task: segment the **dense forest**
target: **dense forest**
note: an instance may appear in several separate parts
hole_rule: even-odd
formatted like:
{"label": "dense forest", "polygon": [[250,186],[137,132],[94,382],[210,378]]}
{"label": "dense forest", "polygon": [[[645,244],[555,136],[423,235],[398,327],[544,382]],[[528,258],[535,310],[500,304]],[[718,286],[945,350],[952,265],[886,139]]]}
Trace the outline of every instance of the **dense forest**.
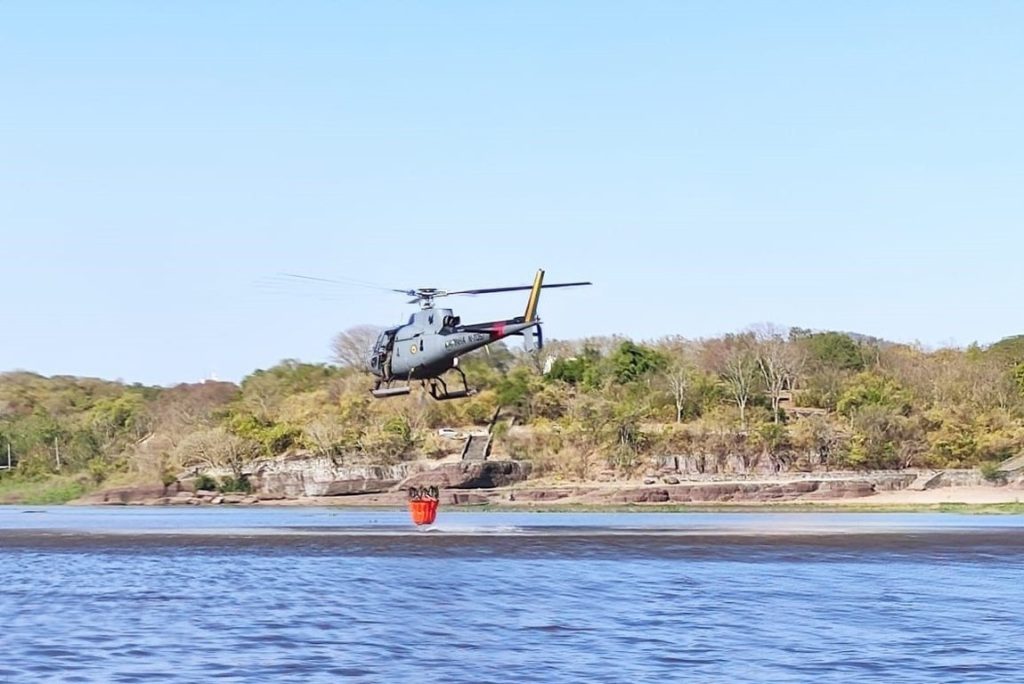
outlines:
{"label": "dense forest", "polygon": [[464,358],[461,365],[480,392],[467,399],[439,403],[416,391],[410,396],[380,401],[369,397],[370,381],[354,364],[373,331],[356,327],[337,336],[333,363],[315,364],[288,360],[249,375],[239,384],[210,382],[162,388],[72,377],[45,377],[24,371],[0,374],[0,493],[21,483],[62,480],[73,493],[112,482],[170,482],[185,468],[217,467],[235,473],[222,487],[245,487],[244,466],[253,460],[300,449],[353,463],[386,463],[443,456],[452,446],[438,436],[438,428],[486,425],[500,405],[503,419],[498,425],[495,448],[512,457],[531,460],[535,474],[574,479],[589,479],[600,473],[631,477],[665,454],[699,455],[711,459],[740,454],[772,458],[784,469],[886,469],[916,466],[989,468],[1020,451],[1024,442],[1024,335],[989,346],[931,350],[850,334],[763,326],[713,339],[694,340],[672,337],[642,343],[620,337],[552,342],[534,356],[497,345]]}

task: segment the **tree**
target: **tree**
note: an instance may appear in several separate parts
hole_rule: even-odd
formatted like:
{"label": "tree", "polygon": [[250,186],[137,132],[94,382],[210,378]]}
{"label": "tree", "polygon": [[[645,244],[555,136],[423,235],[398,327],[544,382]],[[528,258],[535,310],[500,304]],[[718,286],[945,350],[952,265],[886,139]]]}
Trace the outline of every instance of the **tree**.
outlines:
{"label": "tree", "polygon": [[826,368],[855,371],[863,370],[865,363],[863,351],[860,345],[846,333],[828,332],[804,334],[800,333],[790,335],[791,339],[805,350],[808,358],[815,369]]}
{"label": "tree", "polygon": [[768,325],[759,327],[754,330],[755,350],[757,365],[770,398],[775,425],[780,423],[780,401],[785,390],[792,388],[802,363],[802,357],[795,345],[788,343],[780,330],[772,326]]}
{"label": "tree", "polygon": [[758,377],[757,357],[754,351],[753,336],[749,334],[730,335],[707,346],[707,350],[711,357],[711,365],[724,381],[731,397],[739,411],[741,424],[744,430],[747,428],[746,409],[755,390]]}
{"label": "tree", "polygon": [[344,367],[361,369],[366,364],[375,343],[382,330],[379,326],[367,325],[357,325],[337,334],[332,341],[332,358],[340,365]]}
{"label": "tree", "polygon": [[851,418],[857,410],[866,406],[882,406],[904,416],[909,415],[912,407],[909,393],[891,378],[870,371],[866,371],[855,376],[838,401],[837,408],[840,413]]}
{"label": "tree", "polygon": [[618,384],[624,384],[636,382],[665,366],[666,358],[656,350],[626,340],[621,343],[609,357],[609,363],[611,367],[613,376]]}
{"label": "tree", "polygon": [[662,371],[662,376],[667,386],[675,408],[675,420],[677,424],[681,423],[696,371],[696,366],[694,358],[694,345],[684,338],[679,336],[671,336],[658,340],[657,347],[664,360]]}
{"label": "tree", "polygon": [[211,469],[228,468],[237,481],[243,477],[243,468],[260,454],[259,445],[254,441],[231,433],[222,427],[218,427],[193,433],[179,444],[175,451],[182,465],[186,467],[200,465]]}

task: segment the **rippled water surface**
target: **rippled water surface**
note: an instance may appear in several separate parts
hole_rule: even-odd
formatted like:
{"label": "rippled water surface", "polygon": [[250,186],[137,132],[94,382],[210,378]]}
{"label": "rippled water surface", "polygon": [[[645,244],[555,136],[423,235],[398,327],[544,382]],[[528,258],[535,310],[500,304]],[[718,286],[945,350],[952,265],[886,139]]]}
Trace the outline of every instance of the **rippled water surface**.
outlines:
{"label": "rippled water surface", "polygon": [[325,509],[59,508],[0,507],[0,614],[2,625],[1,682],[139,682],[143,681],[450,682],[1021,682],[1024,661],[1024,519],[1007,516],[844,514],[504,514],[443,511],[432,529],[413,529],[405,513]]}

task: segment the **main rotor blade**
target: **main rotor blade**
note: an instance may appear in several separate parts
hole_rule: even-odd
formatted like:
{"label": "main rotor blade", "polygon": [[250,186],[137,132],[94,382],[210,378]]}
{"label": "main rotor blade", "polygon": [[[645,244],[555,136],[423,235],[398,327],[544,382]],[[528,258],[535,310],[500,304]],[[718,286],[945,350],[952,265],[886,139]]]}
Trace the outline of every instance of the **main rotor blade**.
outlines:
{"label": "main rotor blade", "polygon": [[[515,291],[531,290],[533,286],[527,285],[522,286],[517,286],[490,288],[485,288],[446,292],[447,295],[469,294],[470,295],[495,293]],[[592,282],[585,281],[579,282],[559,283],[545,284],[540,287],[544,288],[556,288],[592,285]]]}
{"label": "main rotor blade", "polygon": [[412,295],[413,291],[405,289],[392,288],[364,281],[352,279],[332,279],[288,273],[281,273],[280,275],[291,278],[347,286],[353,285],[390,292],[395,292]]}

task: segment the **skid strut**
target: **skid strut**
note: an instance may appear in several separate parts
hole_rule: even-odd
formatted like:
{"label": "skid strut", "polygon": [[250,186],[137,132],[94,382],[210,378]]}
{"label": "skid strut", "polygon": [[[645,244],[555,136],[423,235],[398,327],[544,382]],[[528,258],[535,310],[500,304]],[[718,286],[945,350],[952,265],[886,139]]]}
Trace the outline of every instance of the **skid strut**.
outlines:
{"label": "skid strut", "polygon": [[458,373],[462,381],[463,389],[457,390],[449,391],[447,385],[441,376],[429,379],[429,392],[433,398],[440,401],[461,398],[469,396],[476,393],[469,388],[467,379],[464,372],[456,366],[451,369]]}

